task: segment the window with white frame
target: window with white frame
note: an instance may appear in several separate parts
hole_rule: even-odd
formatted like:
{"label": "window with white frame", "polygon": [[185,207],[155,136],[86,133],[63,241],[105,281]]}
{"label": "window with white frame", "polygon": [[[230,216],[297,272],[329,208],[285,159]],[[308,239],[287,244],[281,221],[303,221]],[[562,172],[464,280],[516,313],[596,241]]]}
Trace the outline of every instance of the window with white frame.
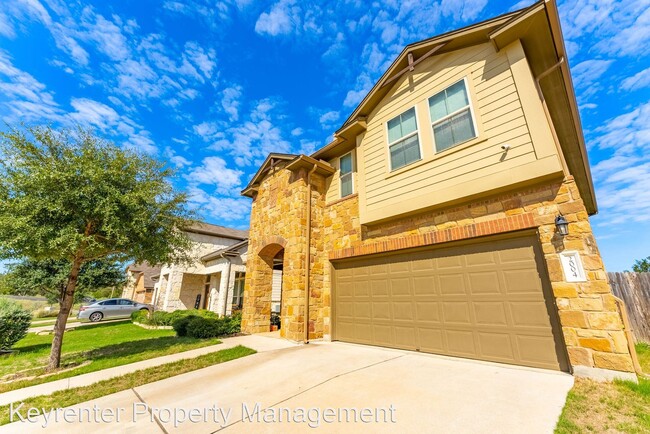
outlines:
{"label": "window with white frame", "polygon": [[353,186],[353,161],[352,152],[351,152],[340,157],[339,161],[340,183],[340,188],[341,198],[348,196],[352,194],[354,189]]}
{"label": "window with white frame", "polygon": [[390,160],[391,164],[391,170],[395,170],[421,159],[417,124],[415,108],[412,108],[391,120],[387,123]]}
{"label": "window with white frame", "polygon": [[466,80],[464,79],[429,98],[429,106],[436,151],[439,152],[476,137],[476,130],[473,117]]}
{"label": "window with white frame", "polygon": [[232,303],[233,309],[238,309],[242,308],[243,304],[243,298],[245,278],[245,272],[235,272],[235,278],[233,292],[233,299]]}

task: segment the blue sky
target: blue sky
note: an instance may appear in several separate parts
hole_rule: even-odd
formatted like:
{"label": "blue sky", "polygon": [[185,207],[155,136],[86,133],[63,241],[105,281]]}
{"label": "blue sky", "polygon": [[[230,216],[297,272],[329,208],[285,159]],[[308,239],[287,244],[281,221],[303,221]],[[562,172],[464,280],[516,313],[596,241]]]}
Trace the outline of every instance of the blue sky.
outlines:
{"label": "blue sky", "polygon": [[[5,0],[0,11],[0,116],[6,123],[51,124],[56,126],[89,125],[111,140],[163,158],[179,169],[178,186],[190,192],[192,203],[207,222],[246,228],[251,200],[238,194],[269,152],[311,152],[324,144],[401,50],[404,45],[530,4],[532,2],[472,0],[394,1],[329,0],[320,2],[229,0],[143,0],[128,2],[40,0]],[[650,7],[650,1],[568,0],[559,5],[601,212],[591,220],[608,270],[630,269],[634,259],[650,255]]]}

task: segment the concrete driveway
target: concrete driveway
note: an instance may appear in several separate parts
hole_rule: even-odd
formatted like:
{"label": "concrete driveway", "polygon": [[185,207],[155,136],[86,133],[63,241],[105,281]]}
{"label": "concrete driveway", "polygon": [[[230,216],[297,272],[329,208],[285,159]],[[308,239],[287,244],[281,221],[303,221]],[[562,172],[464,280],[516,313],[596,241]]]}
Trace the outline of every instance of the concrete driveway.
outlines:
{"label": "concrete driveway", "polygon": [[[341,343],[316,342],[308,345],[292,346],[264,352],[101,398],[69,409],[69,420],[102,420],[90,413],[106,412],[105,423],[65,423],[61,414],[58,423],[48,422],[47,432],[83,433],[136,432],[209,433],[221,430],[227,433],[250,432],[369,432],[542,433],[552,432],[573,382],[573,376],[562,373]],[[45,420],[41,417],[37,423],[24,422],[1,427],[0,432],[40,432]],[[191,422],[188,411],[195,409]],[[120,412],[120,423],[113,422]]]}

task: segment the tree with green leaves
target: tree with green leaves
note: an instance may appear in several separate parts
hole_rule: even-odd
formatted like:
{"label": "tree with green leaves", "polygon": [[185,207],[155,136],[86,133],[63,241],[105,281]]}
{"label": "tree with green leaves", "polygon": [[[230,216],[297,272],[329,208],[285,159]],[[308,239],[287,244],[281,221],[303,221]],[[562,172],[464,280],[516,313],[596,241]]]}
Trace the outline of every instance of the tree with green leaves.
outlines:
{"label": "tree with green leaves", "polygon": [[59,368],[65,326],[72,306],[81,268],[88,262],[106,258],[122,262],[176,263],[188,261],[190,242],[182,230],[190,224],[190,214],[186,207],[186,195],[175,190],[170,181],[171,171],[163,162],[137,152],[117,146],[94,135],[92,131],[83,129],[56,131],[49,127],[30,127],[22,129],[12,128],[0,134],[0,259],[65,260],[70,266],[57,317],[48,368]]}
{"label": "tree with green leaves", "polygon": [[[33,260],[27,259],[21,262],[8,265],[9,270],[6,276],[6,284],[14,295],[45,296],[50,303],[61,303],[70,271],[71,264],[68,260],[62,259]],[[85,262],[80,269],[74,299],[75,303],[81,301],[83,297],[92,295],[96,292],[107,288],[120,290],[126,281],[123,264],[113,261],[109,257]]]}
{"label": "tree with green leaves", "polygon": [[650,272],[650,256],[647,257],[647,258],[636,260],[632,268],[634,272],[639,273],[646,272]]}

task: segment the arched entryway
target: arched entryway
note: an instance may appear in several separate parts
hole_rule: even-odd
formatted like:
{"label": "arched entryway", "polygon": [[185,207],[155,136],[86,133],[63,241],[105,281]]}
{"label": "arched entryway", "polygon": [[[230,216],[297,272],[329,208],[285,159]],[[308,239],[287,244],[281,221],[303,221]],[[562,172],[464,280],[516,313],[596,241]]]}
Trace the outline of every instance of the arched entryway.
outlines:
{"label": "arched entryway", "polygon": [[284,330],[282,330],[282,319],[285,315],[283,303],[283,291],[285,247],[286,241],[278,236],[266,240],[264,245],[255,256],[249,258],[249,265],[252,271],[247,276],[249,296],[244,298],[244,309],[243,326],[246,332],[257,333],[273,331],[272,324],[282,331],[280,335],[284,336]]}
{"label": "arched entryway", "polygon": [[273,266],[271,301],[271,320],[270,318],[271,331],[273,331],[281,329],[282,296],[282,287],[284,263],[284,248],[276,254],[276,255],[273,259]]}

